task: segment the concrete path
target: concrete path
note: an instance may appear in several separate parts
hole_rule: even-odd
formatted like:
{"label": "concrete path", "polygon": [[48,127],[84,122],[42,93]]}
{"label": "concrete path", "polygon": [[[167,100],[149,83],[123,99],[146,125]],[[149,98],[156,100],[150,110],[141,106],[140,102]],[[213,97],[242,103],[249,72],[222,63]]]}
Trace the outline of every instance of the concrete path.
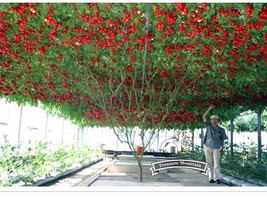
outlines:
{"label": "concrete path", "polygon": [[[138,168],[137,163],[133,156],[122,155],[124,156],[118,156],[118,160],[111,165],[103,172],[99,176],[94,182],[90,184],[90,187],[111,187],[117,186],[121,187],[128,186],[161,186],[165,187],[176,186],[221,186],[228,186],[224,184],[217,184],[208,182],[208,177],[197,170],[189,169],[174,168],[161,170],[159,174],[153,176],[150,169],[153,162],[157,162],[158,159],[153,156],[144,156],[143,163],[143,182],[140,182],[139,179]],[[159,160],[161,161],[164,159]]]}
{"label": "concrete path", "polygon": [[203,186],[210,187],[225,187],[229,185],[223,184],[208,183],[208,177],[200,171],[191,169],[177,168],[172,168],[160,170],[158,174],[152,175],[151,169],[153,163],[165,160],[170,160],[171,158],[148,156],[143,156],[143,182],[139,182],[139,172],[137,162],[132,155],[119,155],[115,160],[113,156],[108,156],[98,163],[84,169],[76,174],[63,179],[54,184],[49,186],[60,187],[84,187],[101,188],[105,189],[115,187],[119,188],[126,187],[162,187],[174,187],[172,188],[181,187],[190,187],[188,186],[199,187]]}

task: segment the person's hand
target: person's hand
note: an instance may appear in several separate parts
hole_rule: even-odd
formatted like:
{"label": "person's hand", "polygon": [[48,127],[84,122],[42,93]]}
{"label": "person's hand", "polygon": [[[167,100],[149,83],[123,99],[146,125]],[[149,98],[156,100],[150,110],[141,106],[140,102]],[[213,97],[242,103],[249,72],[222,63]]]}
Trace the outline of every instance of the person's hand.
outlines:
{"label": "person's hand", "polygon": [[216,106],[211,104],[209,107],[209,111],[210,110],[214,108]]}

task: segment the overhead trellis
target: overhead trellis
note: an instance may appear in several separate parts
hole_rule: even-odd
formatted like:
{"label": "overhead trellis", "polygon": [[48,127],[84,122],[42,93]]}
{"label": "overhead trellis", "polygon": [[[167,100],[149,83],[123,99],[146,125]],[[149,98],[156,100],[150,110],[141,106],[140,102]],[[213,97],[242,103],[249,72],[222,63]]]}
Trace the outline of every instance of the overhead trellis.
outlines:
{"label": "overhead trellis", "polygon": [[216,104],[218,111],[226,109],[230,110],[238,106],[250,107],[267,104],[267,25],[267,3],[111,3],[38,3],[16,4],[2,3],[0,7],[0,96],[23,103],[34,103],[41,102],[51,110],[55,108],[64,116],[81,122],[85,125],[105,125],[136,126],[142,122],[148,126],[157,126],[170,128],[177,127],[193,127],[198,125],[201,120],[201,116],[210,103]]}

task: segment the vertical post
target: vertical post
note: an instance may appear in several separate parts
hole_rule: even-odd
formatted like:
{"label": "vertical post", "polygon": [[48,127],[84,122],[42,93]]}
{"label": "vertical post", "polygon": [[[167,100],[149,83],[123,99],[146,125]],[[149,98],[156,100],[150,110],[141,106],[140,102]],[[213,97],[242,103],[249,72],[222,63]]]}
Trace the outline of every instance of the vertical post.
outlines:
{"label": "vertical post", "polygon": [[262,143],[261,138],[261,134],[262,118],[262,112],[263,110],[261,106],[259,106],[257,114],[258,123],[257,124],[258,140],[258,159],[260,162],[262,154],[262,149],[261,147]]}
{"label": "vertical post", "polygon": [[234,125],[234,120],[232,117],[230,120],[230,149],[231,157],[233,157],[233,144],[234,146],[233,139]]}
{"label": "vertical post", "polygon": [[61,142],[63,145],[64,139],[64,125],[65,121],[63,117],[62,119],[63,120],[62,125],[62,131]]}
{"label": "vertical post", "polygon": [[204,140],[204,132],[202,127],[201,130],[201,137],[200,135],[201,139],[201,148],[203,148],[204,142],[203,144]]}
{"label": "vertical post", "polygon": [[105,147],[109,149],[111,145],[111,132],[110,127],[108,131],[109,133],[109,138],[108,147]]}
{"label": "vertical post", "polygon": [[87,143],[90,139],[89,132],[89,128],[87,126],[86,128],[86,132],[87,138]]}
{"label": "vertical post", "polygon": [[45,135],[44,139],[46,140],[47,138],[48,124],[48,116],[49,118],[48,113],[46,113],[46,118],[45,131]]}
{"label": "vertical post", "polygon": [[116,151],[118,151],[118,147],[119,141],[118,137],[115,138],[117,138],[116,147]]}
{"label": "vertical post", "polygon": [[18,147],[20,143],[21,131],[22,121],[23,111],[23,107],[21,104],[20,113],[19,128],[18,133],[18,137],[17,141]]}
{"label": "vertical post", "polygon": [[159,132],[158,130],[157,137],[157,152],[159,152]]}
{"label": "vertical post", "polygon": [[82,142],[84,142],[84,126],[82,129]]}
{"label": "vertical post", "polygon": [[194,133],[195,129],[194,129],[190,132],[192,132],[192,152],[194,149]]}
{"label": "vertical post", "polygon": [[80,129],[81,128],[77,127],[77,135],[76,140],[79,145],[80,139]]}

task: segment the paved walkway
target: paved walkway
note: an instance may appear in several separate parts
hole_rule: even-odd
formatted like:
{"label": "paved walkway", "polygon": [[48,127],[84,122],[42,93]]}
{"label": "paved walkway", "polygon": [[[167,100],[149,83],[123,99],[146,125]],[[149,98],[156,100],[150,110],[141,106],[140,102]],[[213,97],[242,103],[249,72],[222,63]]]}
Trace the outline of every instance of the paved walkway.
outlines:
{"label": "paved walkway", "polygon": [[164,187],[177,186],[228,186],[224,184],[217,184],[208,182],[208,177],[197,170],[176,168],[168,169],[161,170],[159,174],[153,176],[150,169],[151,167],[151,163],[158,161],[160,161],[153,157],[144,157],[143,164],[143,182],[139,182],[138,168],[136,160],[131,156],[119,156],[119,159],[112,164],[103,172],[99,176],[95,181],[90,184],[90,187],[104,187],[117,186],[121,187],[128,186],[160,186]]}
{"label": "paved walkway", "polygon": [[144,156],[143,163],[143,182],[139,182],[139,175],[137,163],[133,156],[127,155],[120,155],[116,159],[112,159],[112,156],[104,158],[104,160],[94,165],[84,169],[76,174],[69,177],[61,180],[50,186],[65,187],[91,187],[95,188],[116,187],[120,188],[123,187],[139,187],[143,186],[158,187],[174,187],[197,186],[197,187],[204,186],[208,186],[223,187],[228,186],[225,184],[217,184],[208,182],[208,177],[197,170],[189,169],[174,168],[161,170],[159,174],[153,176],[150,169],[153,162],[156,162],[168,159],[170,158],[163,158],[159,159],[152,156]]}

